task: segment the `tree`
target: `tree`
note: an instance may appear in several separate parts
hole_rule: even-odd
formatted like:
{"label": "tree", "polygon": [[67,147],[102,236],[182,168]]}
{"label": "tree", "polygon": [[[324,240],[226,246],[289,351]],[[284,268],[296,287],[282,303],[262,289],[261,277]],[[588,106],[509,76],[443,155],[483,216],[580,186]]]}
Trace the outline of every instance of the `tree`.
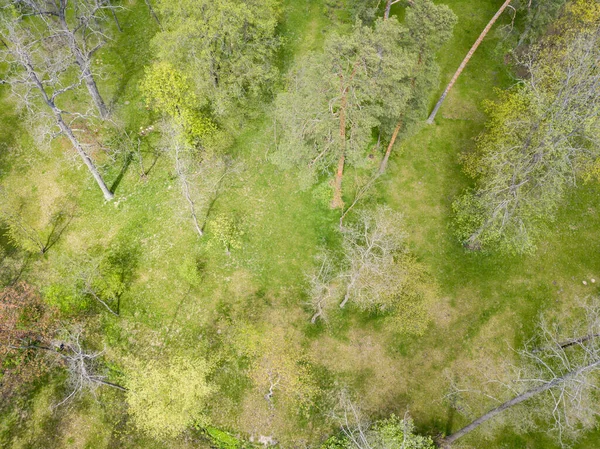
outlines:
{"label": "tree", "polygon": [[102,373],[103,367],[99,358],[104,352],[91,352],[82,345],[83,328],[79,325],[68,328],[61,327],[58,319],[57,310],[47,305],[32,287],[23,282],[0,291],[0,364],[3,368],[3,374],[0,385],[0,395],[5,398],[16,392],[19,387],[30,383],[49,370],[52,364],[61,366],[67,371],[69,394],[57,405],[62,405],[88,389],[94,391],[97,386],[104,385],[124,391],[124,387],[108,381]]}
{"label": "tree", "polygon": [[54,343],[53,347],[44,349],[52,351],[60,360],[66,369],[68,374],[67,386],[71,391],[65,398],[56,405],[56,407],[65,404],[84,392],[88,391],[94,394],[97,388],[102,385],[107,386],[122,391],[128,391],[125,387],[107,380],[107,376],[101,373],[106,369],[100,358],[104,353],[104,351],[91,351],[83,346],[83,327],[80,325],[76,325],[71,328],[62,329],[58,334],[59,340]]}
{"label": "tree", "polygon": [[40,33],[35,29],[35,25],[25,26],[26,17],[17,13],[16,8],[4,8],[0,17],[0,37],[3,41],[2,59],[10,68],[8,76],[1,82],[10,84],[16,97],[27,107],[30,113],[41,115],[38,119],[43,120],[43,109],[38,106],[40,102],[47,110],[62,134],[67,137],[81,159],[90,171],[106,200],[111,200],[114,196],[105,183],[101,175],[71,126],[72,121],[65,117],[71,116],[74,120],[82,118],[81,114],[68,112],[57,105],[57,100],[62,96],[78,88],[82,81],[79,76],[71,83],[66,75],[71,66],[70,55],[65,53],[60,39],[55,36],[39,38]]}
{"label": "tree", "polygon": [[343,229],[343,246],[346,267],[340,275],[344,282],[345,293],[339,307],[343,308],[349,301],[362,310],[395,315],[398,320],[398,329],[417,334],[422,334],[428,322],[428,303],[430,294],[426,287],[427,280],[424,268],[414,258],[409,252],[406,242],[406,234],[402,228],[402,216],[385,206],[379,206],[373,211],[363,211],[359,216],[357,223]]}
{"label": "tree", "polygon": [[115,8],[111,4],[109,0],[74,0],[70,2],[66,0],[11,0],[29,20],[41,20],[47,29],[40,32],[50,36],[56,36],[67,46],[71,53],[75,63],[79,68],[82,78],[93,101],[100,115],[104,120],[108,115],[108,109],[98,89],[92,69],[92,57],[103,45],[106,41],[106,31],[102,25],[108,12],[114,13]]}
{"label": "tree", "polygon": [[[183,143],[189,146],[203,145],[203,138],[215,132],[216,128],[212,120],[198,109],[200,102],[194,93],[190,79],[168,62],[161,62],[153,65],[146,71],[146,75],[141,84],[141,89],[145,96],[147,105],[161,114],[170,118],[183,138]],[[170,137],[175,139],[179,137],[175,131]]]}
{"label": "tree", "polygon": [[165,363],[154,360],[145,361],[136,360],[131,363],[127,377],[127,384],[128,390],[126,394],[129,411],[138,428],[156,438],[175,437],[191,425],[204,426],[208,423],[205,411],[209,396],[214,392],[214,387],[208,382],[207,377],[210,371],[210,365],[205,361],[198,358],[173,357]]}
{"label": "tree", "polygon": [[279,44],[275,31],[278,21],[278,0],[245,0],[241,1],[223,0],[216,1],[200,0],[189,0],[174,2],[167,0],[158,0],[155,5],[165,31],[156,34],[153,43],[158,59],[181,69],[183,73],[190,73],[200,101],[198,106],[209,106],[218,117],[233,112],[236,107],[250,96],[256,96],[272,85],[278,73],[273,60]]}
{"label": "tree", "polygon": [[504,11],[508,7],[512,0],[505,0],[505,1],[484,29],[467,54],[463,60],[439,99],[427,120],[427,124],[432,124],[438,111],[447,95],[454,85],[471,58],[494,24]]}
{"label": "tree", "polygon": [[[393,146],[401,130],[406,136],[414,125],[421,122],[428,106],[429,93],[436,88],[439,76],[439,68],[436,62],[436,54],[445,42],[449,40],[457,20],[456,16],[447,5],[437,5],[428,0],[423,0],[418,2],[410,2],[407,9],[404,22],[409,31],[409,38],[413,49],[418,55],[416,64],[410,80],[410,98],[407,106],[399,118],[394,117],[396,123],[384,157],[381,162],[379,169],[380,175],[385,171]],[[393,125],[389,123],[388,127],[390,130]]]}
{"label": "tree", "polygon": [[518,37],[517,48],[525,44],[528,45],[533,44],[541,34],[545,32],[548,25],[556,19],[567,0],[523,0],[518,3],[517,10],[523,11],[525,16],[524,24]]}
{"label": "tree", "polygon": [[278,95],[276,102],[276,116],[283,135],[271,160],[283,168],[299,167],[306,184],[313,182],[318,174],[335,170],[333,208],[342,207],[342,180],[345,163],[364,168],[369,162],[367,156],[374,129],[379,129],[384,122],[398,118],[407,105],[410,94],[410,77],[418,56],[407,48],[407,32],[394,17],[385,21],[378,19],[372,28],[357,23],[349,36],[332,35],[326,40],[323,52],[310,54],[299,62],[289,76],[287,92]]}
{"label": "tree", "polygon": [[33,287],[22,282],[0,290],[0,373],[0,397],[3,402],[19,391],[20,388],[27,385],[48,371],[50,361],[44,352],[35,349],[49,345],[57,324],[57,318],[54,310],[46,305]]}
{"label": "tree", "polygon": [[567,441],[575,439],[582,431],[596,426],[596,418],[600,412],[598,397],[598,389],[600,361],[600,299],[591,298],[576,307],[570,319],[552,320],[542,316],[536,335],[519,354],[521,359],[521,364],[515,368],[516,376],[509,384],[510,391],[518,393],[482,415],[463,428],[442,439],[442,444],[449,447],[452,443],[491,419],[519,404],[527,401],[535,418],[550,418],[553,423],[552,430],[556,432],[558,441],[564,446]]}
{"label": "tree", "polygon": [[397,330],[422,335],[428,322],[428,304],[431,293],[427,286],[427,277],[424,269],[409,252],[406,242],[406,234],[402,227],[402,216],[385,206],[378,206],[374,211],[364,210],[359,213],[356,222],[343,228],[343,251],[344,255],[341,269],[335,270],[331,262],[332,257],[325,253],[320,257],[320,267],[316,273],[309,277],[311,304],[315,312],[311,320],[314,324],[318,318],[324,319],[332,305],[343,295],[338,307],[343,308],[349,302],[362,310],[377,313],[390,314],[398,320]]}
{"label": "tree", "polygon": [[497,248],[508,252],[521,253],[533,250],[538,239],[561,202],[567,188],[576,185],[577,177],[592,171],[600,154],[600,75],[597,69],[597,61],[600,54],[600,7],[595,1],[582,0],[571,3],[556,26],[560,33],[550,35],[523,57],[522,64],[529,74],[517,86],[502,94],[500,101],[488,104],[489,119],[486,132],[479,138],[476,152],[465,157],[466,172],[477,178],[477,188],[457,200],[454,205],[458,235],[468,249]]}

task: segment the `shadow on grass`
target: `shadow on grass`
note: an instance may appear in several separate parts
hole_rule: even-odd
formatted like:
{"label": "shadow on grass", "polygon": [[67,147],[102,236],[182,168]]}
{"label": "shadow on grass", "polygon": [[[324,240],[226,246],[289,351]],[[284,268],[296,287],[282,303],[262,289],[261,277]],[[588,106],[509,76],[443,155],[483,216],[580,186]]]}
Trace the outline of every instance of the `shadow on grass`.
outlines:
{"label": "shadow on grass", "polygon": [[133,153],[128,153],[125,159],[125,161],[117,177],[113,182],[113,183],[110,188],[111,193],[115,193],[122,180],[128,169],[133,159]]}

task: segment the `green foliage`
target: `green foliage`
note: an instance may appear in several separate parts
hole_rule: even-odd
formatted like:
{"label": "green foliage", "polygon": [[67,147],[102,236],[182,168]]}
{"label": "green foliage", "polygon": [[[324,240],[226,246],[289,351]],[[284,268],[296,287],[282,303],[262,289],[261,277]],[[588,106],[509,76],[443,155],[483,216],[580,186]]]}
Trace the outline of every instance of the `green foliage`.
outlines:
{"label": "green foliage", "polygon": [[432,55],[450,35],[455,18],[447,7],[438,7],[427,1],[425,6],[420,5],[408,14],[406,29],[394,16],[387,20],[377,19],[372,27],[357,22],[350,35],[331,34],[325,42],[323,51],[310,53],[297,63],[288,77],[287,91],[279,94],[276,100],[276,117],[283,132],[276,152],[272,154],[271,160],[283,169],[299,168],[299,175],[305,186],[315,181],[321,173],[330,173],[343,153],[349,165],[366,168],[371,162],[368,156],[375,132],[388,139],[400,118],[410,123],[423,112],[428,94],[437,75],[436,65],[432,63]]}
{"label": "green foliage", "polygon": [[213,445],[218,449],[238,449],[242,447],[242,442],[235,437],[228,433],[217,428],[209,425],[206,429],[206,433],[209,437]]}
{"label": "green foliage", "polygon": [[278,0],[245,0],[241,1],[225,0],[212,1],[204,0],[187,0],[175,2],[168,0],[159,0],[155,6],[160,15],[165,31],[158,33],[153,42],[157,55],[161,61],[167,61],[190,75],[202,104],[208,104],[217,116],[230,112],[249,96],[256,96],[272,85],[277,76],[277,69],[272,62],[280,42],[275,35],[278,18]]}
{"label": "green foliage", "polygon": [[219,214],[211,220],[209,225],[211,234],[215,242],[220,246],[224,247],[228,255],[232,249],[240,249],[242,246],[242,239],[244,232],[241,228],[240,221],[225,214]]}
{"label": "green foliage", "polygon": [[50,305],[57,308],[63,316],[67,317],[77,315],[86,310],[91,305],[90,301],[83,297],[69,285],[61,284],[53,284],[47,287],[44,291],[44,300]]}
{"label": "green foliage", "polygon": [[176,125],[180,126],[184,133],[186,142],[192,145],[199,142],[202,138],[216,131],[216,126],[207,116],[197,109],[199,102],[193,90],[190,79],[167,62],[160,62],[153,65],[146,71],[146,75],[140,86],[146,98],[147,105],[159,112],[172,118]]}
{"label": "green foliage", "polygon": [[[555,27],[561,31],[561,37],[549,36],[523,59],[523,64],[530,75],[518,85],[500,96],[499,101],[486,106],[489,116],[485,133],[479,138],[476,152],[465,157],[466,172],[477,177],[477,189],[454,202],[458,235],[466,247],[473,249],[498,249],[510,253],[525,253],[533,250],[548,221],[552,219],[564,196],[566,189],[575,185],[577,176],[593,172],[594,163],[600,156],[598,141],[600,134],[600,98],[597,94],[598,74],[596,62],[600,52],[598,28],[600,12],[592,7],[596,2],[582,1],[573,3]],[[591,7],[581,9],[584,3]]]}
{"label": "green foliage", "polygon": [[207,376],[210,370],[209,365],[204,360],[184,357],[174,357],[165,362],[154,360],[147,361],[133,360],[128,368],[126,379],[128,390],[126,394],[130,412],[138,428],[156,438],[175,437],[191,426],[203,427],[208,424],[205,410],[209,396],[213,392],[213,388],[207,380]]}
{"label": "green foliage", "polygon": [[[363,434],[369,448],[378,449],[435,449],[435,445],[431,437],[419,435],[414,433],[415,428],[412,419],[408,418],[402,419],[392,414],[391,417],[377,422]],[[356,440],[352,439],[345,435],[333,436],[326,440],[321,447],[321,449],[359,449],[363,447]]]}

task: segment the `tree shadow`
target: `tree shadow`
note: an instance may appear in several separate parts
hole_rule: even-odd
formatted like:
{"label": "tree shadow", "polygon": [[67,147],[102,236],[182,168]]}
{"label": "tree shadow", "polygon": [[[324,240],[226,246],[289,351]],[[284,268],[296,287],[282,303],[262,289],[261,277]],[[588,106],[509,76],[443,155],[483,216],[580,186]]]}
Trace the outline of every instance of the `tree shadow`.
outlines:
{"label": "tree shadow", "polygon": [[115,193],[122,180],[128,169],[133,159],[133,152],[132,154],[131,152],[126,155],[124,164],[123,165],[117,177],[112,184],[110,188],[111,193]]}
{"label": "tree shadow", "polygon": [[72,221],[75,215],[73,209],[67,212],[61,211],[54,215],[51,221],[51,229],[43,246],[42,254],[44,254],[57,243],[60,238]]}

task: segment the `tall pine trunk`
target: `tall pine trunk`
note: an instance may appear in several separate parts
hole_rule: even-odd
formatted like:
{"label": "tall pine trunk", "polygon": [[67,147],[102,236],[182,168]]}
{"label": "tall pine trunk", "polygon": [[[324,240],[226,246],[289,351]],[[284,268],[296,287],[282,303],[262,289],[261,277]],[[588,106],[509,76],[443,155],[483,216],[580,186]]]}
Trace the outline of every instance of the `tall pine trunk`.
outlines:
{"label": "tall pine trunk", "polygon": [[508,6],[512,0],[506,0],[484,29],[469,51],[465,57],[438,101],[426,122],[432,124],[436,115],[447,95],[459,77],[476,50],[499,17]]}
{"label": "tall pine trunk", "polygon": [[338,165],[334,182],[334,190],[333,199],[331,205],[332,208],[343,208],[344,204],[342,197],[342,181],[345,162],[346,150],[346,117],[347,97],[348,87],[345,87],[342,91],[342,96],[340,108],[340,118],[339,116],[340,124],[339,128],[340,140],[340,156],[338,161]]}

